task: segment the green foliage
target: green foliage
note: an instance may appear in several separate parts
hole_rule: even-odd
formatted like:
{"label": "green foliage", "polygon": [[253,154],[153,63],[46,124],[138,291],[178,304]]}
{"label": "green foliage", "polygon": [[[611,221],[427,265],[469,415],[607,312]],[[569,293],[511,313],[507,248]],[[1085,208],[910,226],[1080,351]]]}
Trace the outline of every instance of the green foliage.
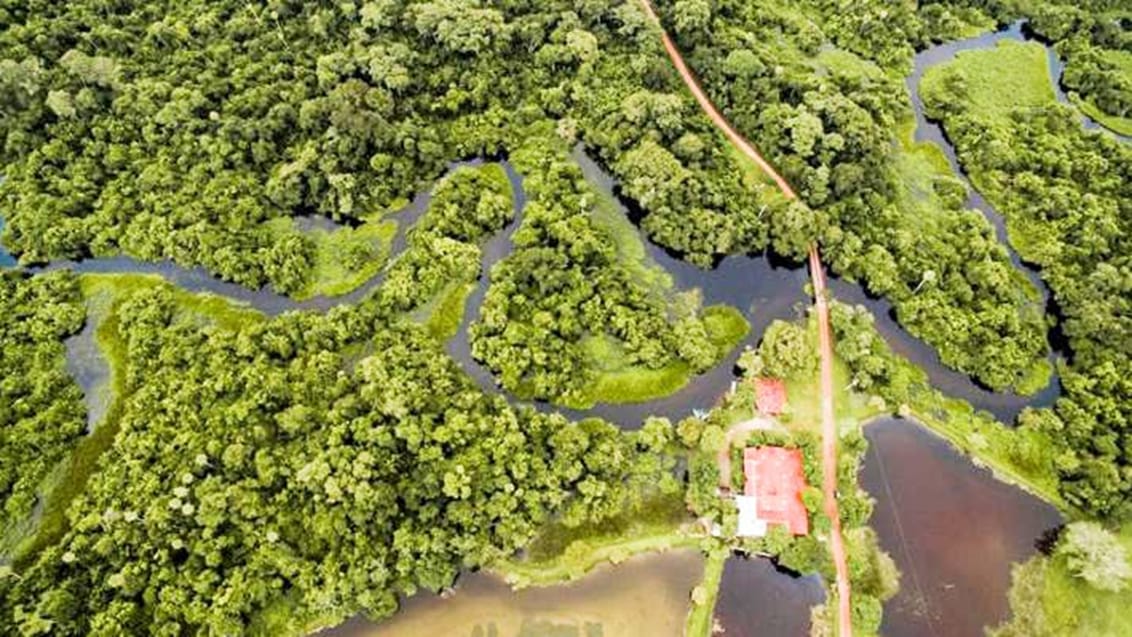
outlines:
{"label": "green foliage", "polygon": [[979,463],[989,465],[999,478],[1018,484],[1055,504],[1065,506],[1058,494],[1059,481],[1055,462],[1060,448],[1047,421],[1057,421],[1055,414],[1048,410],[1027,410],[1020,416],[1017,428],[1008,428],[988,414],[975,412],[970,405],[960,400],[946,397],[930,386],[924,371],[895,354],[874,328],[872,315],[863,307],[852,307],[836,302],[830,306],[836,356],[847,365],[851,373],[850,384],[857,391],[880,398],[880,409],[913,417],[947,439],[959,449],[975,457]]}
{"label": "green foliage", "polygon": [[[1125,637],[1132,634],[1132,628],[1127,621],[1127,611],[1132,595],[1129,591],[1114,592],[1097,589],[1072,573],[1065,557],[1056,553],[1051,557],[1040,555],[1014,567],[1010,593],[1011,617],[1009,621],[989,631],[993,637],[1059,637],[1063,635],[1101,635],[1115,637]],[[1127,551],[1131,543],[1127,528],[1122,528],[1119,534],[1120,541]]]}
{"label": "green foliage", "polygon": [[44,479],[77,443],[86,428],[86,411],[82,401],[82,392],[65,370],[63,338],[78,332],[84,322],[85,312],[77,279],[68,272],[53,272],[29,278],[12,271],[0,272],[0,369],[4,369],[0,383],[0,530],[0,546],[5,554],[10,551],[8,532],[32,513]]}
{"label": "green foliage", "polygon": [[1132,364],[1132,325],[1129,321],[1132,293],[1132,249],[1127,242],[1132,233],[1132,186],[1127,178],[1132,172],[1132,149],[1103,134],[1084,131],[1072,110],[1054,103],[1035,104],[1023,93],[1015,105],[1008,91],[993,99],[976,98],[980,92],[963,93],[963,85],[985,86],[994,60],[1021,50],[1017,47],[1001,47],[978,56],[964,56],[945,66],[934,68],[925,77],[925,102],[934,117],[940,117],[966,168],[982,192],[1006,216],[1009,232],[1022,257],[1040,265],[1063,316],[1062,327],[1074,356],[1062,375],[1064,394],[1052,414],[1037,419],[1043,431],[1060,446],[1056,466],[1062,477],[1062,493],[1070,504],[1103,516],[1129,514],[1126,495],[1132,488],[1126,468],[1132,461],[1120,440],[1127,434],[1132,408],[1126,398],[1132,391],[1127,376],[1116,372]]}
{"label": "green foliage", "polygon": [[1042,107],[1056,100],[1050,83],[1048,61],[1044,46],[1035,42],[1020,43],[1012,40],[1002,40],[995,48],[960,52],[954,62],[928,69],[919,89],[934,114],[944,109],[970,109],[1009,126],[1009,114],[1016,109]]}
{"label": "green foliage", "polygon": [[[937,349],[945,363],[997,389],[1033,390],[1047,348],[1041,308],[1033,303],[1036,292],[1014,267],[982,215],[963,209],[964,193],[947,168],[922,162],[925,152],[900,136],[893,145],[894,128],[909,118],[909,105],[900,78],[906,73],[912,50],[947,31],[963,32],[973,23],[988,23],[979,11],[930,5],[920,15],[912,3],[858,2],[848,11],[840,3],[812,0],[793,4],[725,2],[716,6],[706,37],[685,38],[677,27],[679,42],[712,99],[726,115],[783,172],[812,211],[800,203],[769,208],[770,244],[777,253],[801,259],[812,241],[817,240],[834,272],[892,300],[902,325]],[[659,3],[662,16],[673,20],[672,3]],[[653,165],[664,166],[662,154],[650,154]]]}
{"label": "green foliage", "polygon": [[813,374],[817,369],[819,359],[817,349],[810,332],[805,325],[793,322],[774,321],[765,332],[754,357],[746,359],[745,370],[749,375],[779,378],[794,378]]}
{"label": "green foliage", "polygon": [[[293,314],[228,329],[180,319],[171,289],[160,286],[137,291],[116,308],[117,330],[129,361],[118,433],[86,487],[71,506],[67,534],[37,555],[6,593],[5,616],[22,630],[45,624],[65,633],[130,634],[211,630],[228,633],[244,631],[258,614],[288,603],[292,624],[277,628],[291,633],[314,617],[337,619],[361,610],[380,618],[396,608],[396,594],[447,586],[460,568],[493,562],[524,546],[555,510],[574,524],[596,523],[623,510],[643,484],[662,484],[653,436],[640,439],[650,458],[638,460],[637,444],[604,422],[592,420],[573,425],[558,417],[509,408],[502,399],[484,396],[416,325],[384,315],[376,301],[323,315]],[[340,351],[356,341],[370,341],[373,353],[347,369]]]}
{"label": "green foliage", "polygon": [[1129,562],[1127,552],[1116,536],[1096,522],[1072,522],[1064,530],[1057,549],[1059,555],[1064,557],[1069,570],[1073,575],[1082,579],[1098,590],[1117,592],[1126,589],[1132,576],[1132,566]]}
{"label": "green foliage", "polygon": [[628,240],[611,222],[596,223],[595,205],[602,206],[576,164],[569,162],[551,141],[532,136],[512,157],[526,179],[528,202],[523,223],[513,236],[514,251],[494,267],[479,320],[471,326],[472,353],[496,374],[503,387],[523,398],[547,399],[574,407],[588,407],[597,401],[620,402],[638,401],[670,393],[682,386],[690,375],[707,369],[730,350],[747,327],[739,314],[720,308],[712,309],[710,328],[695,305],[672,300],[668,284],[650,277],[640,280],[635,276],[646,264],[627,267],[618,261],[618,247]]}
{"label": "green foliage", "polygon": [[280,236],[291,236],[293,241],[308,241],[312,244],[311,269],[309,277],[303,276],[301,286],[292,290],[291,295],[299,300],[321,295],[337,296],[349,293],[379,272],[385,263],[397,228],[396,220],[380,220],[376,214],[356,228],[346,226],[329,231],[319,228],[306,232],[300,232],[294,228],[294,220],[290,218],[274,219],[264,224]]}
{"label": "green foliage", "polygon": [[1108,128],[1126,135],[1132,133],[1132,56],[1128,49],[1126,29],[1122,28],[1122,21],[1128,18],[1127,8],[1101,2],[1088,6],[1084,3],[1058,1],[1039,3],[1024,3],[1025,12],[1030,19],[1030,25],[1038,35],[1053,42],[1056,52],[1067,61],[1060,81],[1073,92],[1071,95],[1086,113]]}
{"label": "green foliage", "polygon": [[435,299],[439,305],[434,311],[435,322],[430,322],[430,331],[439,336],[454,332],[454,324],[458,326],[468,285],[474,282],[480,273],[481,250],[478,244],[500,229],[512,218],[511,189],[501,166],[493,164],[477,168],[462,167],[453,172],[434,189],[429,208],[416,227],[411,230],[406,250],[389,269],[386,280],[377,293],[378,304],[394,312],[411,312]]}
{"label": "green foliage", "polygon": [[[665,205],[647,206],[651,236],[705,263],[716,254],[759,249],[766,243],[755,196],[743,187],[725,146],[679,88],[678,79],[660,73],[663,56],[635,6],[554,2],[531,5],[451,1],[262,7],[234,2],[164,2],[105,11],[98,2],[83,0],[34,10],[5,8],[0,36],[0,99],[6,106],[0,129],[0,162],[5,165],[6,244],[27,264],[58,258],[125,253],[145,260],[170,259],[184,266],[200,265],[226,280],[306,297],[322,285],[333,291],[358,254],[339,254],[330,262],[312,242],[264,223],[315,213],[347,222],[367,219],[432,182],[449,160],[510,151],[530,121],[556,122],[562,134],[592,143],[612,166],[632,150],[647,147],[670,153],[685,181],[667,184]],[[700,223],[685,224],[687,207],[693,206]]]}

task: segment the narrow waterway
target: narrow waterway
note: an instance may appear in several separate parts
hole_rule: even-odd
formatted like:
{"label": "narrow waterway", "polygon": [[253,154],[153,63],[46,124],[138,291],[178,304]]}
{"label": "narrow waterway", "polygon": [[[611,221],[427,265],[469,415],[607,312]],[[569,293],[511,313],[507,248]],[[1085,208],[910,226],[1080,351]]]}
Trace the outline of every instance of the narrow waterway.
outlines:
{"label": "narrow waterway", "polygon": [[[738,308],[752,326],[745,340],[716,366],[691,380],[684,388],[666,397],[633,404],[600,404],[588,410],[567,409],[541,402],[531,403],[541,411],[558,412],[570,418],[601,417],[624,428],[637,428],[648,415],[664,416],[674,421],[714,405],[734,380],[735,364],[744,347],[756,345],[771,321],[801,318],[809,301],[804,288],[808,280],[806,269],[765,255],[735,255],[722,260],[709,271],[689,264],[647,240],[642,231],[640,237],[648,259],[670,275],[677,290],[700,289],[704,305],[725,304]],[[975,408],[987,410],[1008,424],[1027,405],[1040,406],[1051,405],[1061,391],[1056,378],[1040,393],[1029,398],[986,390],[967,376],[943,365],[934,349],[905,331],[897,322],[889,302],[869,297],[860,286],[835,279],[829,283],[834,296],[844,301],[867,306],[875,315],[877,329],[890,347],[926,371],[932,384],[948,394],[969,401]],[[57,262],[31,272],[69,267],[80,273],[154,273],[189,291],[218,294],[272,315],[291,310],[324,311],[335,305],[357,303],[385,280],[383,271],[347,295],[296,301],[267,289],[253,290],[217,279],[201,268],[186,268],[171,262],[144,262],[128,257],[111,257],[72,262]],[[506,160],[502,164],[513,188],[515,219],[483,245],[483,273],[466,304],[465,314],[457,335],[446,344],[447,351],[485,391],[501,392],[490,372],[472,358],[467,327],[477,318],[490,281],[492,267],[511,252],[511,236],[521,224],[526,198],[521,177]],[[104,367],[89,355],[89,334],[69,340],[69,349],[77,358],[70,364],[85,392],[95,392],[97,382],[105,376]],[[399,226],[391,249],[391,263],[405,250],[408,233],[427,209],[431,199],[431,188],[418,194],[409,205],[393,215]],[[615,180],[579,148],[572,154],[589,183],[616,202],[620,214],[633,217],[618,195]],[[451,163],[449,172],[461,166],[483,164],[483,159]],[[99,408],[93,395],[89,403],[96,415]],[[329,221],[320,224],[333,227]]]}
{"label": "narrow waterway", "polygon": [[[728,257],[712,270],[701,269],[670,255],[639,232],[638,236],[645,249],[646,258],[669,274],[678,290],[700,289],[704,305],[727,304],[738,309],[752,326],[747,337],[715,367],[693,378],[680,390],[666,397],[630,404],[599,404],[587,410],[568,409],[543,402],[532,403],[540,411],[557,412],[575,420],[587,417],[600,417],[626,429],[636,429],[649,415],[666,417],[675,422],[700,409],[709,410],[729,388],[734,377],[737,359],[745,347],[757,344],[767,326],[776,319],[790,320],[801,317],[808,302],[804,286],[808,279],[804,268],[775,260],[766,255]],[[468,326],[477,318],[489,285],[492,266],[511,253],[511,235],[521,223],[523,205],[526,200],[520,177],[509,170],[516,199],[515,221],[484,245],[481,278],[467,302],[459,331],[446,345],[447,353],[487,392],[501,392],[491,372],[472,357]],[[619,214],[629,217],[629,211],[617,196],[615,181],[579,147],[571,154],[590,184],[615,202]]]}
{"label": "narrow waterway", "polygon": [[[14,267],[17,263],[16,261],[3,245],[4,244],[0,243],[0,268]],[[0,236],[2,236],[4,229],[5,221],[2,215],[0,215]],[[0,187],[3,183],[3,179],[0,177]]]}
{"label": "narrow waterway", "polygon": [[821,579],[817,574],[800,577],[778,570],[769,559],[731,557],[725,566],[714,617],[725,637],[806,637],[810,635],[811,609],[825,600],[825,594]]}
{"label": "narrow waterway", "polygon": [[514,591],[498,577],[483,572],[460,576],[452,594],[442,597],[432,593],[421,593],[406,600],[397,614],[388,620],[376,623],[359,617],[352,619],[337,627],[314,633],[318,637],[678,637],[683,634],[685,619],[690,607],[690,593],[703,576],[703,558],[698,552],[683,551],[634,557],[617,566],[605,566],[577,581],[563,585]]}
{"label": "narrow waterway", "polygon": [[1007,619],[1011,565],[1033,556],[1044,535],[1061,524],[1062,518],[1052,506],[1020,489],[999,481],[986,469],[979,468],[944,441],[912,421],[885,417],[865,427],[870,447],[859,477],[862,485],[877,501],[870,523],[877,532],[883,549],[891,555],[902,574],[899,593],[885,605],[881,633],[887,637],[939,637],[955,635],[983,635],[983,628]]}
{"label": "narrow waterway", "polygon": [[[861,474],[862,485],[878,500],[872,523],[904,575],[900,593],[885,608],[884,635],[980,635],[982,627],[1006,619],[1010,564],[1030,557],[1044,533],[1061,522],[1056,510],[1019,490],[1000,483],[942,441],[909,421],[886,418],[867,427],[871,447]],[[407,600],[397,617],[377,625],[358,619],[319,634],[333,637],[352,635],[522,635],[647,636],[680,635],[690,592],[703,571],[700,556],[684,553],[633,559],[569,585],[514,593],[496,577],[480,573],[462,576],[451,599],[424,593]],[[601,405],[580,412],[537,402],[539,410],[561,412],[572,419],[600,416],[625,428],[636,428],[648,414],[677,419],[714,404],[734,379],[734,363],[744,346],[756,344],[772,320],[800,318],[807,304],[805,269],[763,255],[726,257],[711,271],[693,267],[643,238],[648,258],[669,273],[678,289],[701,289],[705,305],[724,303],[738,308],[753,326],[745,341],[718,365],[667,398],[626,405]],[[733,559],[726,566],[716,614],[727,635],[808,635],[809,609],[825,597],[817,577],[795,578],[775,570],[770,561]],[[934,349],[907,333],[896,321],[890,303],[868,297],[859,286],[836,280],[829,282],[835,298],[867,306],[875,315],[877,328],[892,348],[926,371],[933,385],[1009,423],[1025,405],[1050,405],[1060,392],[1057,380],[1030,399],[984,389],[967,377],[942,365]],[[218,280],[200,268],[185,268],[170,262],[146,263],[125,256],[53,263],[36,271],[70,268],[80,273],[154,273],[189,291],[219,294],[273,315],[290,310],[320,310],[360,301],[385,279],[381,273],[347,295],[298,302],[265,289],[256,291]],[[478,317],[496,263],[510,254],[512,234],[521,225],[526,199],[521,178],[509,163],[502,162],[514,191],[515,220],[483,245],[483,275],[468,300],[459,334],[446,344],[447,351],[485,391],[500,392],[491,374],[471,356],[467,326]],[[917,87],[926,67],[952,58],[960,50],[992,47],[1001,39],[1026,39],[1020,23],[1004,31],[939,46],[916,55],[914,72],[907,81],[916,117],[916,140],[934,142],[944,150],[955,174],[967,180],[941,127],[925,118]],[[104,413],[107,369],[93,342],[93,325],[67,341],[68,368],[85,390],[92,424]],[[431,187],[390,218],[398,222],[390,260],[404,252],[407,234],[431,203]],[[582,151],[573,154],[589,183],[616,198],[616,182]],[[971,187],[966,206],[979,210],[991,221],[1001,242],[1009,248],[1004,219]],[[1048,305],[1050,294],[1038,272],[1010,249],[1012,262],[1031,279]],[[1057,80],[1062,64],[1050,50],[1053,89],[1061,102],[1067,99]],[[314,219],[299,222],[329,229],[337,226],[328,220]],[[16,261],[0,247],[0,266],[14,266]],[[482,160],[451,163],[450,170]],[[620,213],[632,216],[617,198]]]}
{"label": "narrow waterway", "polygon": [[88,319],[80,332],[65,339],[64,344],[66,352],[66,369],[82,390],[87,411],[87,432],[91,432],[105,414],[111,400],[110,375],[109,364],[96,343],[95,336],[96,324]]}

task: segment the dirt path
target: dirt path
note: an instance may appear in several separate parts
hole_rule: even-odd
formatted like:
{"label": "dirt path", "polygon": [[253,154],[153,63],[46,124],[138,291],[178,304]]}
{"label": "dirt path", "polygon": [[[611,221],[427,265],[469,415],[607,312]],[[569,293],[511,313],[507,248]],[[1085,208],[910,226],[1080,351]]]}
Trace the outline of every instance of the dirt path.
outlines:
{"label": "dirt path", "polygon": [[851,622],[850,589],[847,568],[847,557],[844,545],[837,499],[837,452],[838,430],[834,412],[833,393],[833,360],[832,339],[824,273],[817,247],[811,244],[809,255],[810,267],[815,299],[815,306],[819,328],[820,370],[823,470],[823,488],[825,512],[831,523],[831,548],[837,572],[837,589],[839,608],[839,636],[852,636]]}
{"label": "dirt path", "polygon": [[779,428],[777,423],[770,419],[762,417],[756,417],[732,425],[726,433],[725,442],[717,457],[717,462],[720,474],[720,487],[731,489],[732,462],[731,457],[731,449],[736,439],[753,431]]}
{"label": "dirt path", "polygon": [[783,194],[789,199],[795,199],[796,195],[791,186],[759,152],[741,135],[735,130],[716,108],[703,91],[694,75],[684,61],[678,49],[662,26],[658,17],[653,10],[648,0],[639,0],[641,7],[659,27],[663,44],[669,57],[701,108],[739,151],[758,165],[761,170],[772,179]]}
{"label": "dirt path", "polygon": [[[833,405],[833,357],[828,305],[825,295],[825,280],[817,245],[810,245],[809,258],[815,298],[815,305],[819,326],[819,339],[821,362],[821,393],[823,476],[823,488],[825,511],[832,524],[830,541],[831,551],[835,563],[838,604],[838,637],[852,636],[850,594],[847,562],[836,495],[838,434]],[[751,143],[736,131],[711,102],[686,64],[680,52],[665,30],[648,0],[638,0],[642,9],[659,28],[664,48],[676,69],[701,108],[734,146],[772,179],[787,199],[798,198],[791,186],[758,152]]]}

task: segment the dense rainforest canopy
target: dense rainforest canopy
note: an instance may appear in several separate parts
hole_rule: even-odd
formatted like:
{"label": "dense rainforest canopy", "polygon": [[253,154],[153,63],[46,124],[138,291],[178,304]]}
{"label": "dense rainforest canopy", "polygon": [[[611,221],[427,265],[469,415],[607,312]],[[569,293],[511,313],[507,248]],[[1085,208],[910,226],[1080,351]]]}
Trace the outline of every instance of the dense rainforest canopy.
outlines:
{"label": "dense rainforest canopy", "polygon": [[[996,389],[1030,389],[1045,370],[1047,320],[1032,285],[1015,269],[986,219],[964,207],[966,186],[906,134],[911,115],[902,82],[916,49],[1025,16],[1069,58],[1065,82],[1105,113],[1125,116],[1127,88],[1105,64],[1130,45],[1117,1],[1035,8],[1024,2],[841,3],[678,0],[656,4],[714,101],[795,183],[803,201],[788,204],[767,193],[686,94],[636,2],[521,0],[172,2],[0,1],[0,198],[5,244],[26,265],[120,254],[193,266],[246,286],[299,296],[310,289],[319,251],[302,232],[280,232],[278,221],[318,214],[351,225],[379,218],[434,182],[457,159],[485,158],[483,166],[458,168],[433,188],[431,205],[374,293],[356,305],[253,321],[207,321],[165,284],[122,293],[105,318],[120,372],[112,442],[46,548],[0,569],[0,634],[285,634],[354,614],[388,615],[400,594],[447,586],[458,571],[519,550],[547,520],[600,521],[676,479],[664,425],[626,434],[595,418],[574,423],[486,396],[444,352],[470,285],[480,274],[485,240],[513,222],[517,192],[495,160],[509,158],[530,202],[471,329],[473,353],[511,393],[576,405],[593,403],[602,357],[641,369],[698,372],[716,363],[736,339],[714,311],[641,279],[618,255],[616,234],[596,220],[601,202],[567,154],[579,141],[615,176],[648,238],[704,268],[725,255],[765,251],[797,259],[816,239],[834,272],[892,300],[901,323],[936,348],[945,362]],[[963,79],[956,75],[925,96],[977,186],[1003,210],[1022,256],[1040,265],[1062,314],[1071,357],[1061,370],[1067,392],[1054,408],[1026,413],[1021,422],[1055,442],[1063,492],[1074,505],[1102,514],[1126,515],[1132,487],[1129,285],[1130,150],[1098,133],[1085,133],[1064,106],[1011,113],[1006,127],[965,106]],[[61,339],[81,329],[83,309],[77,280],[69,273],[4,274],[0,282],[0,492],[5,526],[28,516],[39,484],[83,434],[81,392],[63,371]],[[902,372],[872,353],[873,341],[839,347],[861,384],[900,385]],[[837,321],[846,332],[865,319],[845,313]]]}
{"label": "dense rainforest canopy", "polygon": [[79,331],[85,314],[79,289],[74,278],[62,272],[27,278],[15,272],[0,272],[0,367],[3,371],[0,385],[0,531],[20,521],[31,512],[39,484],[86,428],[86,416],[79,387],[65,370],[62,338]]}

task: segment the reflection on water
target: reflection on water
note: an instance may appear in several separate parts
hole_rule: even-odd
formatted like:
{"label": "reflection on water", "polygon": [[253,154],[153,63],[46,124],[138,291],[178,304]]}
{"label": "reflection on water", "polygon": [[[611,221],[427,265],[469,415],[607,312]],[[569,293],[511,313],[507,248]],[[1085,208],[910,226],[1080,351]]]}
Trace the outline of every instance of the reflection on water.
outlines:
{"label": "reflection on water", "polygon": [[[16,261],[8,251],[4,247],[2,243],[0,243],[0,268],[15,266],[16,265]],[[5,221],[2,215],[0,215],[0,236],[2,236],[4,231]],[[3,185],[3,179],[0,177],[0,185]]]}
{"label": "reflection on water", "polygon": [[684,624],[690,605],[690,593],[703,576],[703,557],[695,552],[684,551],[635,557],[615,567],[606,566],[575,582],[558,586],[513,591],[497,577],[482,573],[461,576],[453,593],[446,599],[431,593],[423,593],[408,599],[394,617],[377,624],[358,617],[337,627],[316,633],[317,637],[678,637],[683,634]]}
{"label": "reflection on water", "polygon": [[87,432],[91,431],[103,417],[110,402],[111,394],[109,386],[109,366],[95,340],[95,321],[87,320],[79,333],[67,338],[64,342],[66,354],[66,369],[75,380],[84,393],[84,400],[87,410]]}
{"label": "reflection on water", "polygon": [[877,500],[870,523],[878,534],[882,548],[889,553],[902,573],[899,593],[885,605],[882,632],[886,637],[918,637],[926,635],[982,635],[984,626],[997,624],[1007,617],[1011,565],[1032,556],[1042,535],[1062,522],[1056,509],[1026,492],[996,480],[988,470],[978,468],[944,441],[911,421],[887,418],[865,426],[870,448],[860,475],[862,486]]}
{"label": "reflection on water", "polygon": [[799,578],[779,570],[769,559],[761,558],[746,559],[732,556],[726,563],[715,613],[716,620],[723,629],[724,637],[807,637],[810,633],[810,610],[825,600],[825,594],[820,577],[814,574]]}
{"label": "reflection on water", "polygon": [[[777,261],[766,255],[728,257],[712,270],[704,270],[674,257],[649,241],[640,233],[648,258],[671,275],[677,288],[684,290],[696,288],[701,289],[704,305],[728,304],[740,310],[752,327],[746,339],[715,367],[693,378],[682,389],[667,397],[631,404],[599,404],[588,410],[574,410],[537,402],[532,405],[541,411],[560,413],[572,419],[598,416],[625,429],[637,429],[649,415],[662,416],[675,421],[691,415],[694,409],[710,409],[728,389],[733,379],[736,361],[745,346],[756,344],[769,324],[776,319],[793,319],[801,316],[808,299],[803,289],[808,277],[804,268]],[[500,392],[492,373],[472,358],[468,330],[470,323],[477,318],[489,285],[491,267],[511,252],[510,236],[521,222],[522,202],[516,201],[516,221],[490,240],[483,251],[483,275],[467,303],[463,321],[456,335],[447,344],[447,352],[485,391]],[[628,215],[626,208],[615,195],[615,181],[578,146],[572,154],[587,180],[601,192],[612,197],[620,213]],[[512,181],[516,193],[522,193],[521,182],[516,174]]]}

